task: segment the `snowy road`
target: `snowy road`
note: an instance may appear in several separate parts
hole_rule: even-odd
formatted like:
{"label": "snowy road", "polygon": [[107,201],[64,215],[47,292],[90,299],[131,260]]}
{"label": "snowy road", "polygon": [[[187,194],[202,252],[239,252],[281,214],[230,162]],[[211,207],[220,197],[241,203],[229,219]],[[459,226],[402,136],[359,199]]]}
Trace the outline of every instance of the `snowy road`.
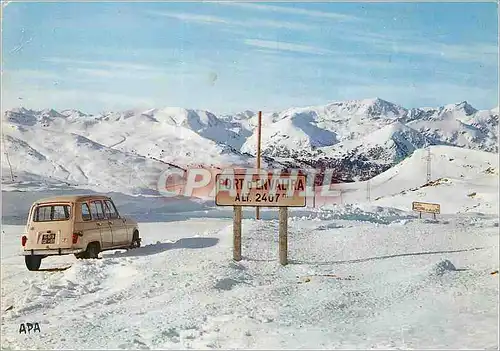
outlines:
{"label": "snowy road", "polygon": [[[296,348],[481,348],[498,348],[498,275],[489,274],[498,268],[498,217],[440,217],[438,221],[385,217],[383,213],[366,215],[363,222],[351,220],[354,214],[343,213],[320,218],[291,218],[289,225],[289,266],[280,267],[277,260],[277,221],[243,220],[243,262],[232,263],[231,221],[226,219],[203,218],[167,223],[140,223],[145,247],[127,252],[107,252],[98,260],[77,260],[72,257],[51,258],[42,263],[42,269],[72,266],[64,271],[27,272],[22,257],[17,256],[19,226],[4,226],[2,258],[2,348],[31,349],[117,348],[121,349]],[[19,334],[19,324],[27,322],[40,322],[41,333],[27,335]]]}

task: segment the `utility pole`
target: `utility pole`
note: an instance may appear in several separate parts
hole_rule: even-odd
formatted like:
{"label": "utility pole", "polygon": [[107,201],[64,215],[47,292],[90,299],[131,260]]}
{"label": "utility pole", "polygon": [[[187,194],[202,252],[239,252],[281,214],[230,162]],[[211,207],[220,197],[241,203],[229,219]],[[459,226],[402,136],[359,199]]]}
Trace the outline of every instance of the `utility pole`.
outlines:
{"label": "utility pole", "polygon": [[367,199],[369,203],[371,198],[370,193],[370,179],[368,179],[367,184]]}
{"label": "utility pole", "polygon": [[[259,111],[258,114],[257,138],[257,161],[256,159],[257,164],[256,166],[257,170],[260,170],[261,166],[261,137],[262,117],[262,111]],[[259,220],[260,218],[260,207],[256,207],[256,219]]]}
{"label": "utility pole", "polygon": [[9,168],[12,182],[14,182],[14,176],[11,163],[9,157],[5,140],[5,137],[2,133],[2,142],[4,147],[4,151]]}
{"label": "utility pole", "polygon": [[427,164],[427,182],[428,184],[431,180],[432,179],[431,174],[431,153],[430,146],[427,151],[427,158],[426,156]]}

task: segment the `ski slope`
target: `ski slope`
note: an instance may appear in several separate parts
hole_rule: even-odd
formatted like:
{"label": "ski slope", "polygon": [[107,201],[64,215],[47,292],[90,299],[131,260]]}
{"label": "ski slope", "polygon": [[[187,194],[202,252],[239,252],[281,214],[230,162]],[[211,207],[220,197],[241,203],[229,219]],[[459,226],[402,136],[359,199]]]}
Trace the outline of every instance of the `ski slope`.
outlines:
{"label": "ski slope", "polygon": [[[370,202],[375,205],[394,207],[403,210],[409,210],[413,201],[440,203],[442,213],[452,214],[469,212],[484,213],[498,215],[499,211],[499,163],[498,154],[449,146],[439,145],[417,150],[408,158],[386,171],[367,181],[332,185],[331,188],[342,192],[342,200],[335,199],[345,204]],[[427,158],[430,152],[430,160],[431,184],[427,187]],[[316,206],[328,205],[329,199],[316,199]]]}

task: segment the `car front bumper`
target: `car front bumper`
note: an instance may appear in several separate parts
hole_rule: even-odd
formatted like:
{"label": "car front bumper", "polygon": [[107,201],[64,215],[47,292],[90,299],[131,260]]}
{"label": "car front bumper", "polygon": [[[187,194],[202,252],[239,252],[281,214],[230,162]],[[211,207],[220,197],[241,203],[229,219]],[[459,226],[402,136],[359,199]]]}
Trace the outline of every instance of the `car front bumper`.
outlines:
{"label": "car front bumper", "polygon": [[86,251],[83,249],[32,249],[30,250],[23,250],[20,255],[22,256],[35,255],[44,256],[65,255],[72,254],[76,254]]}

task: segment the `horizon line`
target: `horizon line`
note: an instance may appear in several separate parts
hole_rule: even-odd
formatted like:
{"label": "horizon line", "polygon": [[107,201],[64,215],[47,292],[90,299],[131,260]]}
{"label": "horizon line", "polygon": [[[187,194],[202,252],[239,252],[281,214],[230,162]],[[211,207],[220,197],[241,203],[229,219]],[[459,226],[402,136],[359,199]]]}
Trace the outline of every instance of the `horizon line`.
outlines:
{"label": "horizon line", "polygon": [[101,115],[107,113],[120,112],[124,112],[142,110],[145,112],[149,110],[158,110],[171,108],[195,111],[202,111],[211,113],[215,115],[233,115],[245,112],[251,112],[274,113],[296,108],[302,109],[326,106],[337,103],[359,102],[366,101],[383,101],[404,109],[408,111],[414,109],[437,109],[452,105],[467,104],[478,111],[493,111],[499,108],[499,104],[490,108],[482,109],[478,109],[467,100],[462,100],[458,102],[447,103],[434,106],[406,107],[402,105],[380,97],[374,97],[370,98],[349,99],[339,100],[335,100],[329,101],[323,104],[317,104],[294,106],[283,108],[279,108],[264,110],[243,108],[237,111],[240,112],[212,112],[213,109],[189,107],[181,106],[165,105],[161,107],[135,107],[105,110],[95,113],[88,113],[83,110],[76,108],[67,108],[57,109],[52,107],[40,108],[33,108],[22,106],[7,108],[2,108],[2,114],[18,109],[22,109],[30,111],[39,112],[47,110],[52,110],[58,113],[71,110],[76,111],[88,116]]}

